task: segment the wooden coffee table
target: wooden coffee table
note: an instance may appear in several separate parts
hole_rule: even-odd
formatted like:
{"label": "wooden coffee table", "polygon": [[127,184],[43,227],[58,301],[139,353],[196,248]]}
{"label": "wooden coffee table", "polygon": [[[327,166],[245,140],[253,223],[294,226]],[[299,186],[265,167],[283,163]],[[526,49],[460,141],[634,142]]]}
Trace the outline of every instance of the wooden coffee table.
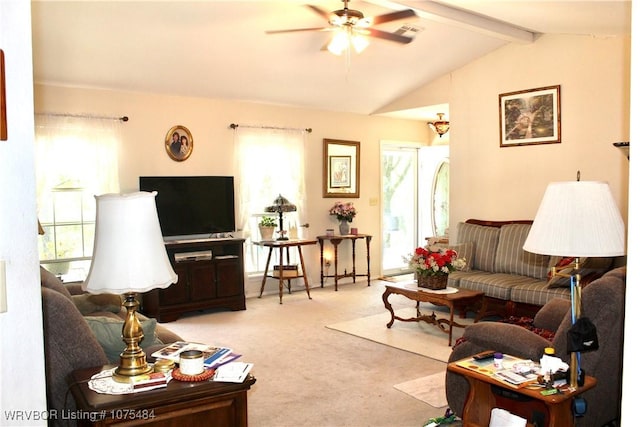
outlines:
{"label": "wooden coffee table", "polygon": [[[449,288],[443,291],[432,291],[428,289],[418,287],[414,281],[410,281],[386,285],[386,289],[382,296],[384,306],[391,312],[391,319],[386,328],[390,328],[396,319],[401,321],[414,322],[424,321],[428,323],[436,326],[444,332],[448,333],[449,341],[449,346],[451,346],[452,336],[452,327],[457,327],[464,328],[465,326],[454,321],[454,309],[473,304],[479,301],[484,294],[483,292],[463,289]],[[396,316],[388,298],[392,294],[402,295],[416,302],[416,317],[408,318],[403,318]],[[441,306],[445,306],[449,308],[449,319],[438,319],[433,311],[431,315],[423,315],[420,311],[420,302],[426,302]]]}

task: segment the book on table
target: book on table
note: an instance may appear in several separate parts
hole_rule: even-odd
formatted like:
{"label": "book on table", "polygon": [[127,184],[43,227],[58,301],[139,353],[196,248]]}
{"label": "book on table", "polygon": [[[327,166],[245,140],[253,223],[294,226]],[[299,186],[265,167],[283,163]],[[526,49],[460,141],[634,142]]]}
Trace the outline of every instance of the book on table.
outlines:
{"label": "book on table", "polygon": [[511,355],[504,354],[503,357],[502,367],[495,366],[493,358],[488,358],[480,360],[476,360],[473,356],[454,362],[459,366],[490,377],[506,384],[512,387],[521,387],[537,381],[538,375],[538,365],[531,360],[519,358]]}
{"label": "book on table", "polygon": [[[152,352],[152,357],[171,360],[176,363],[180,363],[180,354],[185,351],[190,350],[198,350],[203,352],[203,356],[204,366],[208,368],[219,366],[226,356],[229,356],[233,349],[227,347],[223,347],[191,342],[178,341],[153,353]],[[228,362],[237,358],[239,355],[233,354],[233,358],[226,361]]]}

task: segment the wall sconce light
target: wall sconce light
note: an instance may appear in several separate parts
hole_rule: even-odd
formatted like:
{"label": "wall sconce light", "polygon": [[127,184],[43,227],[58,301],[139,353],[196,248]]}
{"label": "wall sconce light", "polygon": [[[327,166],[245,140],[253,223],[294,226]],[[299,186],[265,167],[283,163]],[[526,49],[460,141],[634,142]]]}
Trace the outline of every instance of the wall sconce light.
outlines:
{"label": "wall sconce light", "polygon": [[434,132],[435,132],[441,137],[449,131],[450,126],[449,121],[445,120],[443,120],[444,113],[437,113],[438,119],[437,121],[432,122],[428,122],[428,124]]}

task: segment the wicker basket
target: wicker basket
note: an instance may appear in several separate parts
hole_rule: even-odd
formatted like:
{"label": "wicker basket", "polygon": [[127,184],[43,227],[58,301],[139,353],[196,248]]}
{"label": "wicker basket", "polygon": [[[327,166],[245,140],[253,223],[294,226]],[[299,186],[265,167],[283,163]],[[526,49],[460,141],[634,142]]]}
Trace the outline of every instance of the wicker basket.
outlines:
{"label": "wicker basket", "polygon": [[446,289],[448,279],[448,275],[417,275],[417,279],[418,287],[425,288],[433,290],[439,290]]}

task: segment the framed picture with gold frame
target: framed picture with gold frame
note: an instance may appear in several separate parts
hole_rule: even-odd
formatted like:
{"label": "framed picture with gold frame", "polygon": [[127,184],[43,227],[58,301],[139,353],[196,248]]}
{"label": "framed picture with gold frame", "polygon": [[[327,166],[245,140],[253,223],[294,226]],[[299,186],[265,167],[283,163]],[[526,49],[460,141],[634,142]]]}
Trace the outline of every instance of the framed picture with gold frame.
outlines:
{"label": "framed picture with gold frame", "polygon": [[360,143],[356,141],[349,141],[329,139],[323,139],[323,198],[359,198],[360,147]]}
{"label": "framed picture with gold frame", "polygon": [[171,128],[167,133],[165,139],[165,149],[170,158],[176,161],[183,161],[189,158],[193,150],[193,138],[191,133],[185,126],[178,125]]}
{"label": "framed picture with gold frame", "polygon": [[556,143],[561,143],[560,96],[560,86],[556,85],[501,94],[499,96],[500,120],[500,147],[504,147]]}

